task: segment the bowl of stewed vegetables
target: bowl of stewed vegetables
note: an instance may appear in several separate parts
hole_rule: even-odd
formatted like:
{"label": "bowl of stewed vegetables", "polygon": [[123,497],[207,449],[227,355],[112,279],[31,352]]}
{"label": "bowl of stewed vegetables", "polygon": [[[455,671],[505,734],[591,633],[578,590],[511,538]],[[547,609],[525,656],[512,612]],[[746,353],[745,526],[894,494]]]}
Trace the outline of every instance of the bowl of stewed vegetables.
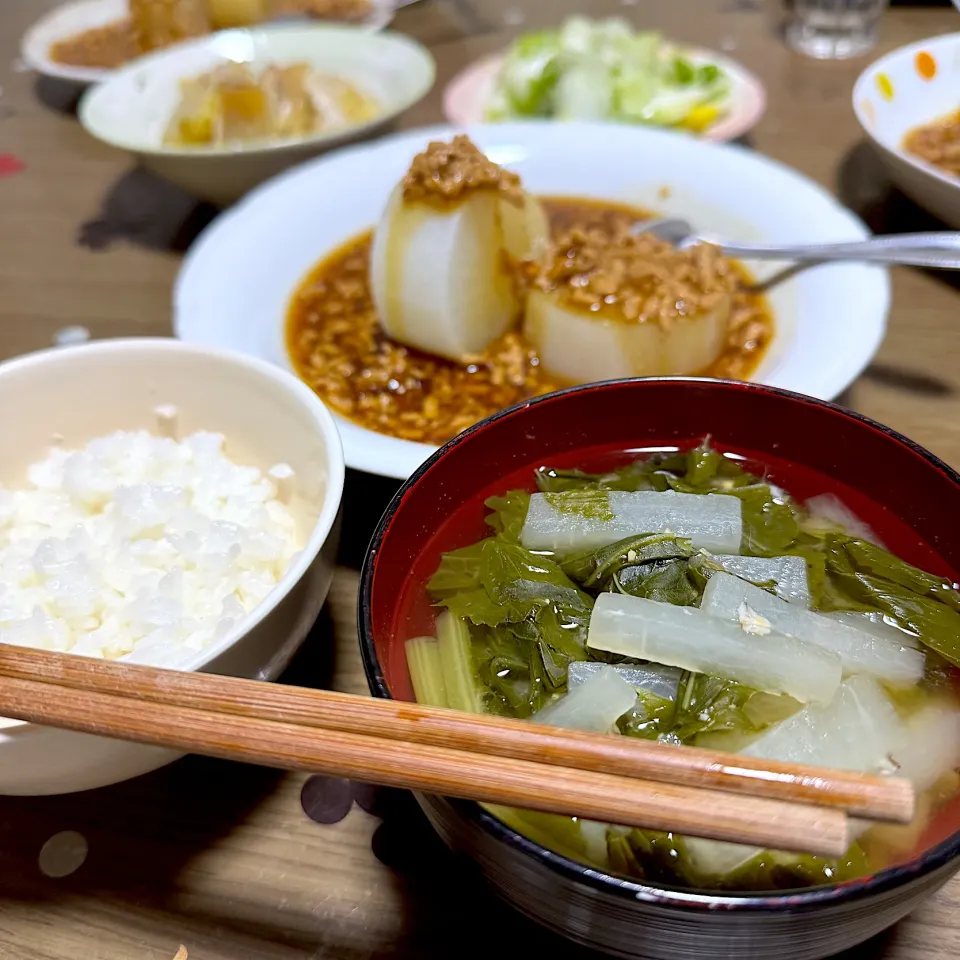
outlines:
{"label": "bowl of stewed vegetables", "polygon": [[665,750],[688,745],[911,780],[918,798],[916,817],[906,826],[851,824],[852,843],[842,858],[828,859],[430,796],[417,798],[446,844],[468,855],[501,896],[530,917],[581,943],[617,956],[669,960],[698,956],[815,960],[853,946],[898,921],[960,868],[960,591],[960,475],[931,454],[886,427],[829,403],[763,385],[691,377],[606,381],[548,394],[488,418],[444,445],[403,486],[380,521],[364,563],[359,608],[362,653],[372,694],[659,742]]}

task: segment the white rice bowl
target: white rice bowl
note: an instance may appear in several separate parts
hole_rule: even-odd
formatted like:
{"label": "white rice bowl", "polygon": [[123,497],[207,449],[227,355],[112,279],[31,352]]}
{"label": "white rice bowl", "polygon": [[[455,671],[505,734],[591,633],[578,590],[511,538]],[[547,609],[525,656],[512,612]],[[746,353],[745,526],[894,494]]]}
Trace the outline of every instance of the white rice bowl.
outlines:
{"label": "white rice bowl", "polygon": [[[283,670],[311,628],[329,589],[338,534],[337,520],[344,476],[342,449],[333,419],[311,390],[294,377],[260,361],[164,338],[105,341],[45,351],[0,364],[0,407],[17,413],[0,422],[0,642],[263,680],[273,679]],[[175,751],[14,721],[0,732],[0,794],[68,793],[108,785],[157,768],[180,756]]]}

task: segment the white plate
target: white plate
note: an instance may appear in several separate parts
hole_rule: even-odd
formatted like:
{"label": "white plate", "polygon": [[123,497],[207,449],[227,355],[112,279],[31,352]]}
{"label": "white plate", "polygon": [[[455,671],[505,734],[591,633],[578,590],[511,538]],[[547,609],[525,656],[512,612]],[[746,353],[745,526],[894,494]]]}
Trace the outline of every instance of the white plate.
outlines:
{"label": "white plate", "polygon": [[[262,185],[204,232],[185,259],[174,289],[174,325],[177,336],[189,341],[232,348],[292,369],[283,341],[287,303],[305,274],[325,255],[377,221],[390,191],[428,140],[451,137],[452,128],[435,128],[403,134],[319,158]],[[859,239],[868,235],[865,226],[822,188],[792,170],[740,147],[705,143],[683,135],[633,126],[542,123],[482,125],[466,131],[495,161],[515,170],[534,193],[589,196],[633,203],[691,220],[698,229],[739,240],[810,242]],[[770,297],[776,317],[776,336],[754,379],[821,398],[834,398],[864,369],[883,339],[890,295],[886,271],[862,264],[834,265],[807,270],[775,288]],[[339,418],[348,466],[389,477],[406,478],[435,448],[380,435]],[[752,265],[761,278],[776,272],[773,264]]]}
{"label": "white plate", "polygon": [[858,120],[879,151],[895,183],[916,201],[955,228],[960,228],[960,179],[905,151],[902,146],[905,135],[914,128],[955,112],[960,102],[960,32],[917,42],[897,49],[880,58],[865,69],[856,82],[853,93],[853,104]]}
{"label": "white plate", "polygon": [[[114,74],[116,70],[72,66],[56,62],[50,58],[50,50],[54,44],[90,29],[104,26],[126,17],[129,9],[127,0],[75,0],[53,9],[30,27],[21,40],[21,57],[30,68],[45,75],[84,84],[101,82]],[[384,29],[393,19],[394,9],[393,0],[371,0],[373,9],[362,25],[371,30]]]}
{"label": "white plate", "polygon": [[[735,61],[713,52],[696,48],[687,51],[696,63],[715,63],[729,76],[731,83],[728,112],[700,135],[704,140],[729,141],[744,135],[760,121],[766,109],[766,91],[760,79]],[[465,126],[482,123],[491,90],[504,59],[504,54],[497,53],[474,62],[457,75],[446,87],[443,101],[445,118],[452,124]]]}

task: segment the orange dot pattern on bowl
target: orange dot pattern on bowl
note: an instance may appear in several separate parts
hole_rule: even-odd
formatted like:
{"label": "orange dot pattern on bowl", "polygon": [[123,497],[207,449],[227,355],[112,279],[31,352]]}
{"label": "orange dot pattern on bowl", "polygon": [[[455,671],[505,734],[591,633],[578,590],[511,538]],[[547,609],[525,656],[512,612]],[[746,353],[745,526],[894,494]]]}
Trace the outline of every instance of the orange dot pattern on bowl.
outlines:
{"label": "orange dot pattern on bowl", "polygon": [[925,51],[919,51],[915,58],[915,67],[919,75],[925,80],[931,80],[935,77],[937,70],[937,65],[936,61],[932,55]]}
{"label": "orange dot pattern on bowl", "polygon": [[894,89],[891,79],[884,73],[878,73],[876,76],[876,85],[882,97],[888,101],[893,99],[894,95]]}
{"label": "orange dot pattern on bowl", "polygon": [[875,108],[872,101],[868,99],[861,100],[861,110],[868,124],[871,128],[875,126],[876,120]]}

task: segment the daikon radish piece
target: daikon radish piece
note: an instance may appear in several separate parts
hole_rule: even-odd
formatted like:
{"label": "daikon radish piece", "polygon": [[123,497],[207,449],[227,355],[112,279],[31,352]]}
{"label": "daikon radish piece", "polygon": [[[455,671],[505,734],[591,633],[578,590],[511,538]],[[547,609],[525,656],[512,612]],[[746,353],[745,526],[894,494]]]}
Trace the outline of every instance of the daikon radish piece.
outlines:
{"label": "daikon radish piece", "polygon": [[578,817],[581,835],[585,846],[588,859],[597,864],[606,865],[608,861],[607,834],[609,829],[607,824]]}
{"label": "daikon radish piece", "polygon": [[730,573],[740,578],[757,583],[772,581],[776,584],[777,595],[786,600],[804,607],[809,607],[811,598],[808,584],[806,559],[798,556],[788,556],[769,558],[721,555],[713,558]]}
{"label": "daikon radish piece", "polygon": [[575,496],[565,500],[566,494],[532,494],[521,536],[523,546],[531,550],[548,550],[561,554],[597,549],[629,536],[645,533],[670,532],[679,537],[692,540],[694,546],[716,553],[733,553],[739,551],[742,533],[742,503],[737,497],[719,494],[706,495],[647,491],[634,492],[610,491],[608,495],[600,494],[596,503],[579,507]]}
{"label": "daikon radish piece", "polygon": [[892,758],[897,767],[897,775],[911,780],[918,792],[930,789],[945,774],[957,768],[960,763],[960,710],[945,704],[934,704],[922,708],[906,720],[900,741],[890,750]]}
{"label": "daikon radish piece", "polygon": [[[895,744],[902,742],[906,732],[892,704],[874,679],[857,675],[845,681],[829,704],[809,704],[802,710],[772,727],[739,752],[744,755],[769,760],[828,767],[866,773],[878,773],[890,769],[889,755]],[[691,867],[703,876],[722,877],[738,869],[763,852],[762,848],[684,837],[683,846]]]}
{"label": "daikon radish piece", "polygon": [[893,768],[890,759],[891,752],[906,734],[892,702],[875,679],[859,674],[844,681],[834,698],[826,705],[809,704],[804,709],[769,729],[740,752],[745,756],[868,773],[890,772]]}
{"label": "daikon radish piece", "polygon": [[643,666],[609,665],[594,661],[573,661],[568,666],[568,685],[570,689],[583,683],[601,671],[613,670],[636,690],[643,690],[666,700],[676,701],[677,689],[682,672],[679,668],[652,664]]}
{"label": "daikon radish piece", "polygon": [[918,637],[901,629],[892,622],[888,622],[880,612],[859,612],[841,611],[821,614],[823,616],[890,642],[915,649],[920,649],[920,642]]}
{"label": "daikon radish piece", "polygon": [[801,608],[730,574],[719,573],[711,576],[705,588],[700,608],[705,613],[740,625],[755,632],[774,631],[830,651],[838,656],[845,674],[865,673],[897,686],[912,686],[922,678],[926,659],[920,651],[896,644],[867,632]]}
{"label": "daikon radish piece", "polygon": [[566,695],[550,703],[532,717],[532,722],[596,733],[609,732],[619,717],[633,708],[638,697],[634,688],[613,669],[609,667],[599,671],[584,682],[570,689]]}
{"label": "daikon radish piece", "polygon": [[501,198],[499,210],[502,230],[504,253],[517,263],[539,259],[549,243],[550,227],[546,212],[538,199],[528,193],[524,193],[521,204],[516,203],[506,198]]}
{"label": "daikon radish piece", "polygon": [[402,183],[394,189],[374,236],[370,272],[373,299],[385,333],[393,340],[455,361],[480,352],[507,330],[522,308],[505,255],[505,242],[501,220],[501,195],[495,190],[473,190],[448,206],[405,199]]}
{"label": "daikon radish piece", "polygon": [[871,528],[858,517],[835,495],[827,493],[810,498],[803,504],[810,516],[804,523],[805,528],[811,531],[826,530],[839,530],[849,535],[872,543],[883,548],[883,543]]}
{"label": "daikon radish piece", "polygon": [[851,825],[857,834],[869,832],[869,844],[880,844],[887,853],[908,852],[915,850],[936,809],[956,792],[960,779],[956,772],[960,759],[960,711],[946,704],[932,704],[921,709],[905,722],[902,740],[891,752],[891,758],[897,766],[897,775],[909,779],[918,793],[916,814],[911,822],[905,825],[881,824],[854,820]]}
{"label": "daikon radish piece", "polygon": [[524,337],[536,348],[542,367],[556,378],[571,383],[582,383],[639,376],[683,375],[705,370],[722,351],[730,313],[730,297],[725,297],[712,309],[666,323],[650,320],[631,322],[571,306],[556,292],[533,289],[528,295],[523,327]]}
{"label": "daikon radish piece", "polygon": [[841,670],[839,658],[825,650],[789,637],[774,635],[761,637],[752,636],[737,626],[692,607],[682,607],[627,595],[603,593],[596,600],[589,624],[587,644],[590,648],[727,678],[770,693],[786,693],[801,702],[829,702],[840,684]]}
{"label": "daikon radish piece", "polygon": [[682,843],[688,866],[700,876],[714,878],[727,876],[745,865],[755,857],[764,852],[762,848],[720,841],[705,840],[700,838],[684,837]]}

